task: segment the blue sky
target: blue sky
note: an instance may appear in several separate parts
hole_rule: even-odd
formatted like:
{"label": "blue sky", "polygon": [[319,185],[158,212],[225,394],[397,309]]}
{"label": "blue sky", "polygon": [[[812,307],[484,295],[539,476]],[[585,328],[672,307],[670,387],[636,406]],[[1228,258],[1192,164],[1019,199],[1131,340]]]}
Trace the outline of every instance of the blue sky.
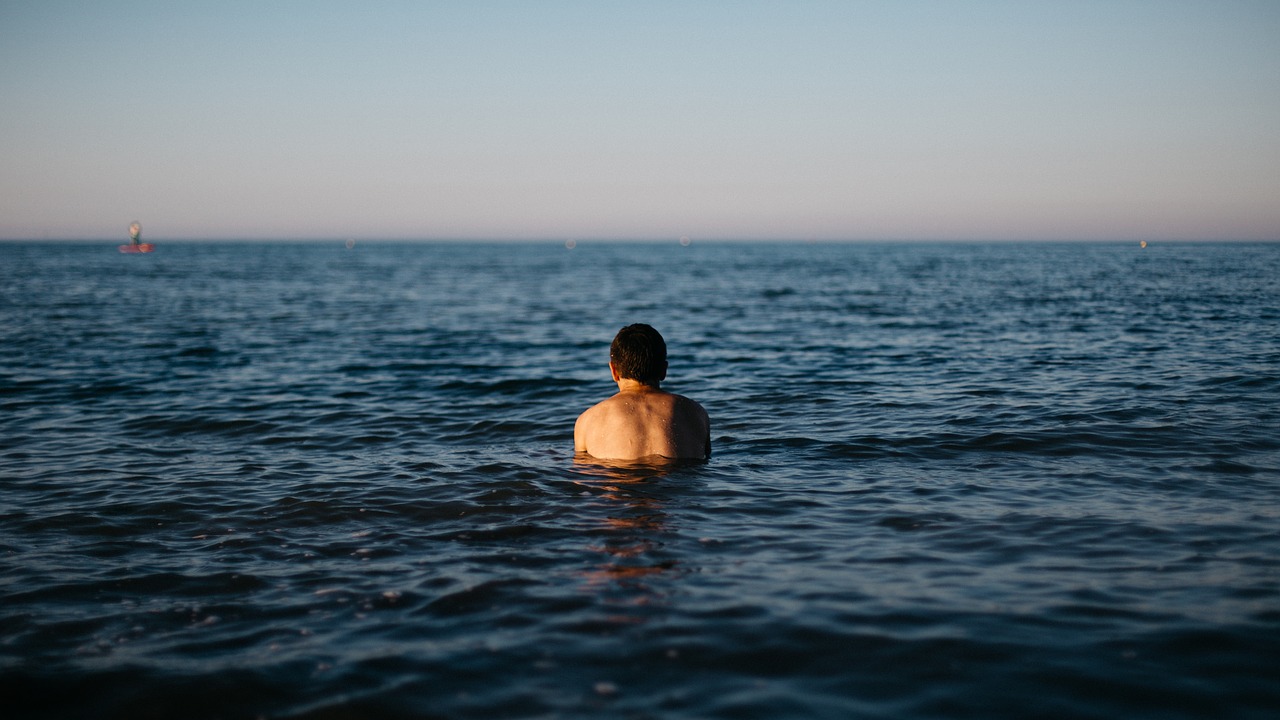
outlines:
{"label": "blue sky", "polygon": [[1024,2],[323,2],[0,1],[0,239],[125,237],[130,220],[142,220],[146,239],[231,238],[1076,239],[1280,239],[1280,3],[1265,0]]}

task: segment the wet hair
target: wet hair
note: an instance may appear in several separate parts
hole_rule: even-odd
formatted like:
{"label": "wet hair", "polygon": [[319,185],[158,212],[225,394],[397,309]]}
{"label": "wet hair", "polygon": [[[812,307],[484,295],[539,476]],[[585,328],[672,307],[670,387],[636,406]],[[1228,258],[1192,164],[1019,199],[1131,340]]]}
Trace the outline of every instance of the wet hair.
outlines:
{"label": "wet hair", "polygon": [[665,375],[667,358],[665,341],[657,330],[646,324],[633,324],[622,328],[613,339],[610,350],[610,360],[620,377],[635,380],[648,385],[658,385]]}

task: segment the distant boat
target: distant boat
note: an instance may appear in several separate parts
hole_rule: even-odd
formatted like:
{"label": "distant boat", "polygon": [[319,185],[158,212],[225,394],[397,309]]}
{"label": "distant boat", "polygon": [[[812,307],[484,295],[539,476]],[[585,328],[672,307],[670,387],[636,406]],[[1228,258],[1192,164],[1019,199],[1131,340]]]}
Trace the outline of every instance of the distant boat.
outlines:
{"label": "distant boat", "polygon": [[119,245],[118,250],[122,253],[148,253],[154,251],[154,243],[141,243],[141,226],[139,222],[135,221],[129,226],[130,243]]}

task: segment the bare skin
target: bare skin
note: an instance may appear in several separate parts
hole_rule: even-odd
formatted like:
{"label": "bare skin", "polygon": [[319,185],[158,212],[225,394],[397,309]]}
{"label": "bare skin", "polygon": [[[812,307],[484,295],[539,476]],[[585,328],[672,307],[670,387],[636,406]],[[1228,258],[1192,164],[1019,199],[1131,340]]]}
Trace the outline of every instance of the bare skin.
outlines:
{"label": "bare skin", "polygon": [[710,425],[707,413],[698,403],[685,397],[661,390],[657,384],[649,385],[630,378],[621,378],[611,362],[610,371],[618,387],[618,393],[588,409],[579,416],[575,425],[575,451],[600,459],[633,460],[655,456],[673,459],[704,459],[710,456]]}

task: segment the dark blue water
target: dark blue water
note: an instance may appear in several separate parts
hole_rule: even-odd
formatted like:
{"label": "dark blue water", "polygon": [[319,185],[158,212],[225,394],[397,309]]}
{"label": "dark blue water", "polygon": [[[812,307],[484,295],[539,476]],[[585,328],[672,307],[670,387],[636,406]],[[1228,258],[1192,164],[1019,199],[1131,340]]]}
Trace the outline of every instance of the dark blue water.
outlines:
{"label": "dark blue water", "polygon": [[[152,255],[125,256],[106,244],[3,244],[0,270],[0,688],[10,717],[66,718],[635,718],[1274,717],[1280,703],[1280,244],[692,244],[355,244],[164,244]],[[666,335],[672,354],[668,388],[699,400],[712,415],[714,455],[708,464],[613,468],[573,462],[572,427],[577,414],[612,391],[605,362],[612,333],[629,322],[650,322]]]}

